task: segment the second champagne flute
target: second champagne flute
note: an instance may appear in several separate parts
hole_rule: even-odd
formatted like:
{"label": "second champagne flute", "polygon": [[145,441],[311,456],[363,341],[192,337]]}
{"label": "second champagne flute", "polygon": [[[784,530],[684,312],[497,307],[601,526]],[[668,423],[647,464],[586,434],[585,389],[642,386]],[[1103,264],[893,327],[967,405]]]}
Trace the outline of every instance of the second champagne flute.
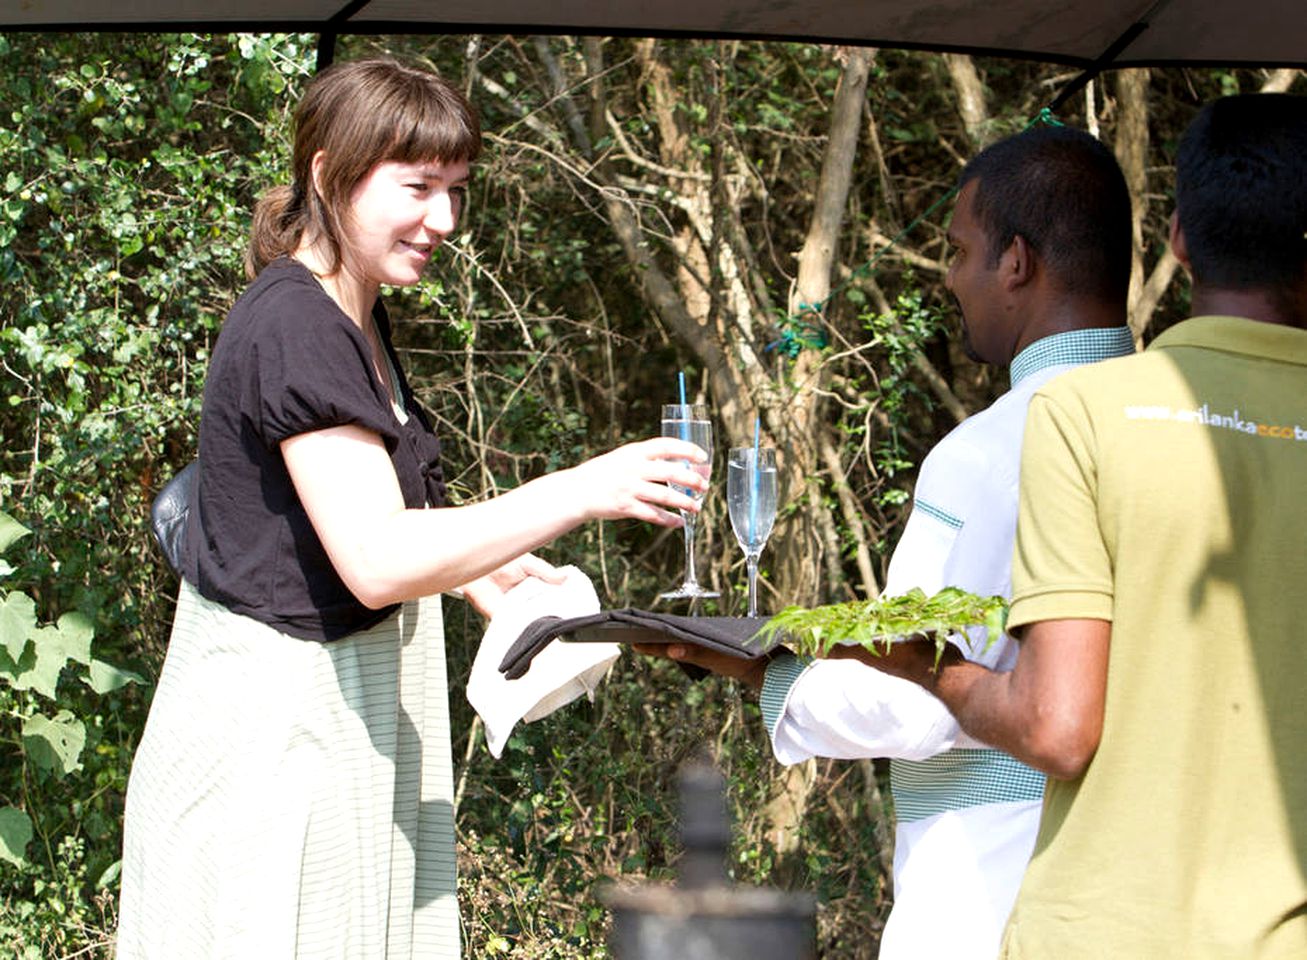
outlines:
{"label": "second champagne flute", "polygon": [[745,447],[731,449],[729,454],[727,491],[729,516],[734,533],[746,557],[748,589],[748,617],[757,617],[757,581],[759,556],[772,530],[777,510],[777,480],[775,450],[771,448]]}
{"label": "second champagne flute", "polygon": [[[700,464],[686,464],[706,478],[710,475],[713,450],[713,432],[706,405],[700,404],[667,404],[662,407],[661,435],[689,441],[701,447],[708,455],[708,460]],[[676,589],[660,594],[661,599],[712,598],[719,596],[717,592],[704,588],[698,583],[695,569],[694,542],[697,514],[687,511],[681,511],[684,527],[686,561],[684,582]],[[688,488],[677,488],[697,500],[701,500],[704,493]]]}

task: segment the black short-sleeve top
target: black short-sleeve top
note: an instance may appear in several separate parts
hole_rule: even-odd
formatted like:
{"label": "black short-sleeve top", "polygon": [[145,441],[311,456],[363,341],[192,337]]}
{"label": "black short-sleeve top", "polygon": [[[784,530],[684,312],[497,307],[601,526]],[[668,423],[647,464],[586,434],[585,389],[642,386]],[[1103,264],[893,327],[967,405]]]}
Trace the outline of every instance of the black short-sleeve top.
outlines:
{"label": "black short-sleeve top", "polygon": [[200,425],[199,480],[193,495],[183,571],[204,597],[294,636],[314,640],[334,640],[378,623],[396,608],[371,610],[357,600],[336,573],[297,496],[280,451],[280,442],[298,434],[351,423],[378,434],[392,459],[406,507],[441,506],[445,498],[439,442],[415,400],[394,355],[388,320],[380,304],[374,316],[408,416],[402,423],[372,362],[369,343],[362,331],[335,303],[305,266],[290,257],[269,264],[233,306],[219,334],[206,378]]}

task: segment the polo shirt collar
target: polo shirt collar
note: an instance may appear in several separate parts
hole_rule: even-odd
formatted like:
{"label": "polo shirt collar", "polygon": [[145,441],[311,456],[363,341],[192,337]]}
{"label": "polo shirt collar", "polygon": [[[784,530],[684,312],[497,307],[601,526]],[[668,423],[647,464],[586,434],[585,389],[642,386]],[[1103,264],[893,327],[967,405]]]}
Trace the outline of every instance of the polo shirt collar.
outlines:
{"label": "polo shirt collar", "polygon": [[1134,337],[1128,326],[1079,329],[1048,336],[1032,343],[1015,356],[1010,365],[1009,378],[1011,387],[1016,388],[1022,380],[1049,367],[1063,365],[1078,365],[1128,355],[1135,353]]}
{"label": "polo shirt collar", "polygon": [[1283,325],[1230,316],[1201,316],[1182,321],[1167,329],[1154,340],[1150,347],[1162,348],[1190,346],[1271,359],[1307,366],[1307,331]]}

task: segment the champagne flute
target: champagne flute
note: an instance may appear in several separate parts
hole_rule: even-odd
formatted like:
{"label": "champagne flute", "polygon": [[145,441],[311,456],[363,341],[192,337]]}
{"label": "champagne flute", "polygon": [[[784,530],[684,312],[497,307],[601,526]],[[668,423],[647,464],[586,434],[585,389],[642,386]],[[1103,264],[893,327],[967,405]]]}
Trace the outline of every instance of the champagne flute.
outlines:
{"label": "champagne flute", "polygon": [[745,447],[731,449],[729,453],[727,490],[729,515],[733,531],[746,556],[748,588],[748,617],[757,617],[757,583],[758,559],[773,527],[777,509],[777,480],[775,450],[771,448]]}
{"label": "champagne flute", "polygon": [[[708,455],[707,461],[699,464],[685,464],[706,478],[710,475],[713,450],[713,430],[705,404],[667,404],[662,407],[661,435],[687,440],[701,447]],[[676,589],[660,594],[661,599],[710,598],[720,596],[717,592],[704,588],[697,582],[694,552],[694,539],[697,517],[696,512],[680,511],[683,520],[686,558],[684,582]],[[704,493],[687,487],[678,489],[696,500],[702,499]]]}

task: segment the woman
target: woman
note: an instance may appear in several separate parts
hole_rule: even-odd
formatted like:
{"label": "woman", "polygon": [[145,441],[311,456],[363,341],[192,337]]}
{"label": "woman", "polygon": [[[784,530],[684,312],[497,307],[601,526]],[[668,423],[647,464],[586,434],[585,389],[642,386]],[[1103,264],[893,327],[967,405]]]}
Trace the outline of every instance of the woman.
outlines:
{"label": "woman", "polygon": [[444,509],[437,443],[399,368],[378,290],[417,283],[434,250],[456,227],[481,139],[477,119],[459,92],[425,70],[377,59],[333,66],[311,82],[297,111],[292,185],[272,191],[256,208],[248,266],[253,282],[227,317],[208,372],[200,430],[200,477],[191,509],[179,602],[165,665],[131,776],[127,800],[118,957],[457,958],[452,778],[439,593],[457,588],[488,615],[504,592],[527,575],[556,579],[554,569],[528,552],[589,519],[631,517],[671,527],[696,503],[668,483],[702,489],[705,482],[686,464],[706,458],[694,445],[662,438],[631,444],[483,503]]}

